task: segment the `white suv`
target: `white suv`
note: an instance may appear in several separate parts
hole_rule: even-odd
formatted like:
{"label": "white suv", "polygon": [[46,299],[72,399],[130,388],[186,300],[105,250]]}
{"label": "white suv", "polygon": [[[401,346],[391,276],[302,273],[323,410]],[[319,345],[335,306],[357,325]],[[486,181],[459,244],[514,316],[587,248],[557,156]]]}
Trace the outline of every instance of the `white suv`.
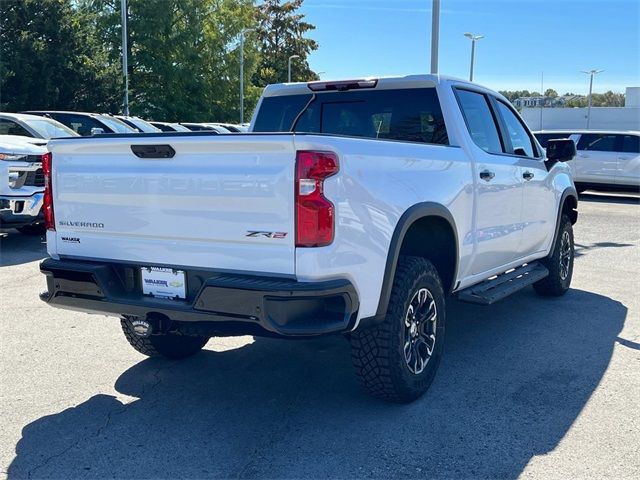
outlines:
{"label": "white suv", "polygon": [[571,166],[577,189],[581,192],[587,189],[598,189],[627,190],[636,191],[640,190],[640,131],[605,131],[546,130],[534,133],[544,148],[550,139],[565,138],[572,138],[576,144],[578,154]]}

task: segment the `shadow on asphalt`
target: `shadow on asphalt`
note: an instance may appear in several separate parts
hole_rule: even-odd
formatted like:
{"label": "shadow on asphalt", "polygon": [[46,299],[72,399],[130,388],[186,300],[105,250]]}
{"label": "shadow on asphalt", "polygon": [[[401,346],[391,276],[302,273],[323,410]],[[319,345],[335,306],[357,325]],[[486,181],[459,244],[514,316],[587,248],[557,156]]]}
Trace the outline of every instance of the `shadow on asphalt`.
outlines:
{"label": "shadow on asphalt", "polygon": [[0,267],[23,264],[42,259],[47,257],[46,244],[46,240],[44,235],[25,235],[13,230],[0,235]]}
{"label": "shadow on asphalt", "polygon": [[290,342],[259,338],[242,348],[221,352],[207,350],[180,363],[147,358],[121,374],[114,387],[119,393],[138,398],[126,404],[109,395],[96,395],[76,407],[38,419],[24,428],[8,473],[8,478],[76,477],[183,478],[221,477],[228,478],[351,478],[356,477],[517,478],[532,457],[553,451],[572,425],[603,377],[627,314],[627,308],[613,299],[577,289],[558,299],[541,299],[528,289],[489,308],[452,302],[448,306],[447,351],[433,386],[425,397],[410,405],[392,405],[370,398],[359,388],[350,368],[348,344],[340,337]]}
{"label": "shadow on asphalt", "polygon": [[579,194],[579,201],[582,202],[610,203],[619,204],[640,205],[640,197],[634,193],[627,193],[629,194],[622,193],[608,194],[603,192],[595,194],[589,193],[583,193]]}

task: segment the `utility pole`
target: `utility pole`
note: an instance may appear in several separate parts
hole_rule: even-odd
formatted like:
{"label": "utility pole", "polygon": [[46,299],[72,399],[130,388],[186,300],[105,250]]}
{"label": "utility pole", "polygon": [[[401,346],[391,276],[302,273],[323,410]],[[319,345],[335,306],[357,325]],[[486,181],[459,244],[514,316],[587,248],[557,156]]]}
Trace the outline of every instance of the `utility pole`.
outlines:
{"label": "utility pole", "polygon": [[482,35],[474,35],[468,32],[463,35],[470,39],[472,43],[471,51],[470,70],[469,81],[472,82],[474,73],[475,53],[475,42],[485,37]]}
{"label": "utility pole", "polygon": [[586,128],[589,129],[590,127],[590,118],[592,102],[592,94],[593,80],[594,76],[604,71],[604,70],[593,69],[589,71],[583,71],[580,73],[584,73],[590,76],[590,80],[588,101],[587,123]]}
{"label": "utility pole", "polygon": [[245,35],[246,33],[255,30],[253,29],[242,29],[240,32],[240,124],[244,123],[244,49]]}
{"label": "utility pole", "polygon": [[290,55],[288,59],[288,74],[287,79],[288,77],[288,83],[291,83],[292,81],[292,59],[296,58],[300,58],[300,56],[298,55]]}
{"label": "utility pole", "polygon": [[129,103],[128,92],[129,88],[128,69],[128,53],[127,30],[127,0],[121,0],[121,13],[122,35],[122,59],[124,79],[124,98],[123,113],[125,116],[129,116]]}
{"label": "utility pole", "polygon": [[439,28],[440,6],[440,0],[432,0],[432,26],[431,49],[431,74],[438,74],[438,64],[439,42]]}
{"label": "utility pole", "polygon": [[544,90],[544,72],[542,72],[541,75],[541,96],[542,98],[540,106],[540,130],[544,129],[543,128],[543,117],[544,97],[545,99]]}

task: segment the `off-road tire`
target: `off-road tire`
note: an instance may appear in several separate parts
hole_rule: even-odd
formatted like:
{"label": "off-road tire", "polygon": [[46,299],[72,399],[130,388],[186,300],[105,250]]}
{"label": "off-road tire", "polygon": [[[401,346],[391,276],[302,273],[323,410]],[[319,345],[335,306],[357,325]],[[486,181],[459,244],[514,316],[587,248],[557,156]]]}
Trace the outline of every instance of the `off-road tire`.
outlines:
{"label": "off-road tire", "polygon": [[148,337],[141,337],[135,334],[131,324],[131,319],[124,315],[121,319],[121,326],[126,339],[132,347],[140,353],[150,357],[156,357],[160,356],[172,359],[182,359],[193,355],[199,351],[205,346],[209,339],[208,337],[192,335],[180,335],[171,333],[159,334],[153,334]]}
{"label": "off-road tire", "polygon": [[37,236],[39,235],[43,235],[47,232],[44,223],[38,223],[36,224],[28,225],[16,228],[21,234]]}
{"label": "off-road tire", "polygon": [[[441,281],[436,269],[428,260],[419,257],[401,256],[398,261],[386,316],[381,324],[361,330],[357,330],[350,335],[353,365],[360,380],[369,393],[378,398],[399,403],[408,403],[417,399],[425,393],[433,380],[443,352],[445,327],[445,298]],[[412,372],[405,357],[405,320],[409,307],[417,292],[427,288],[436,306],[435,342],[431,356],[422,372],[417,374]]]}
{"label": "off-road tire", "polygon": [[[570,286],[572,278],[574,262],[574,238],[572,224],[568,215],[563,214],[560,221],[560,226],[556,240],[553,249],[553,253],[540,261],[549,271],[549,275],[543,279],[536,282],[533,286],[536,292],[543,296],[560,296],[565,294]],[[568,234],[569,242],[569,261],[568,274],[563,278],[561,259],[563,255],[563,239]]]}

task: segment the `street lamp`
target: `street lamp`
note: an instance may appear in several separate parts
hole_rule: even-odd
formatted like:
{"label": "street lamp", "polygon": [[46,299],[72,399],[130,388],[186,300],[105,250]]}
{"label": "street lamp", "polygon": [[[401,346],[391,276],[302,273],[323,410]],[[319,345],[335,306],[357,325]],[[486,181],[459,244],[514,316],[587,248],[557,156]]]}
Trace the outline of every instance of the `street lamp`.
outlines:
{"label": "street lamp", "polygon": [[590,123],[590,117],[592,101],[592,94],[593,80],[594,76],[604,71],[605,70],[599,70],[593,69],[589,71],[582,71],[580,72],[590,76],[590,82],[588,100],[587,124],[586,128],[589,129]]}
{"label": "street lamp", "polygon": [[464,33],[464,36],[470,39],[472,43],[471,53],[470,70],[470,76],[469,81],[473,81],[474,66],[475,56],[475,45],[476,41],[481,39],[485,37],[481,35],[473,35],[472,33],[466,32],[468,33]]}
{"label": "street lamp", "polygon": [[122,60],[124,79],[124,96],[123,113],[125,116],[129,116],[129,110],[128,91],[129,87],[128,74],[128,57],[127,34],[127,0],[121,0],[121,15],[122,37]]}
{"label": "street lamp", "polygon": [[240,32],[240,124],[244,123],[244,48],[245,34],[248,32],[256,30],[254,29],[242,29]]}
{"label": "street lamp", "polygon": [[288,82],[291,83],[292,79],[292,59],[296,58],[300,58],[300,56],[298,55],[290,55],[288,59]]}

